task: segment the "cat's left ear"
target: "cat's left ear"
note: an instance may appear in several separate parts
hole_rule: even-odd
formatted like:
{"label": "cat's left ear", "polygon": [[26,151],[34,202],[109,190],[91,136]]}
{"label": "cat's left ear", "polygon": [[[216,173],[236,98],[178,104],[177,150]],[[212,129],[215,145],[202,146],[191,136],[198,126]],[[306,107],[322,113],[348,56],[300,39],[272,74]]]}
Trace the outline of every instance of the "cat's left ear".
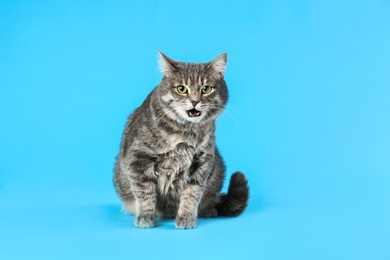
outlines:
{"label": "cat's left ear", "polygon": [[159,65],[159,67],[160,71],[167,77],[171,76],[177,71],[176,64],[177,66],[177,62],[169,58],[164,54],[159,51],[158,52],[160,56]]}
{"label": "cat's left ear", "polygon": [[212,71],[218,74],[222,77],[224,76],[227,60],[227,53],[223,53],[221,54],[207,65],[207,68],[214,70]]}

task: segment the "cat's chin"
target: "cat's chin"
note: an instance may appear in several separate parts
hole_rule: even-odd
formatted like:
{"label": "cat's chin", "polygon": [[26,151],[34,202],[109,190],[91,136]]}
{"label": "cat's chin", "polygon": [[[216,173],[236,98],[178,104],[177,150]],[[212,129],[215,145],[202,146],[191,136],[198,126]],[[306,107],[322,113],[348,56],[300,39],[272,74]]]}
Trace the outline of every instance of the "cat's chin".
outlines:
{"label": "cat's chin", "polygon": [[204,122],[203,117],[189,117],[185,119],[185,121],[193,123],[197,123]]}

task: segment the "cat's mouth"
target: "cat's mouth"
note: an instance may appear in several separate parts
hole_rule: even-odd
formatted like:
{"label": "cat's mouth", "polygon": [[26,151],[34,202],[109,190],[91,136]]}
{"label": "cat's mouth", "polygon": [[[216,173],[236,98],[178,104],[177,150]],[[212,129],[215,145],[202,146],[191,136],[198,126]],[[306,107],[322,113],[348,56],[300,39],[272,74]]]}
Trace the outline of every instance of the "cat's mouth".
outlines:
{"label": "cat's mouth", "polygon": [[191,117],[199,117],[201,114],[202,113],[194,108],[192,109],[187,111],[188,116]]}

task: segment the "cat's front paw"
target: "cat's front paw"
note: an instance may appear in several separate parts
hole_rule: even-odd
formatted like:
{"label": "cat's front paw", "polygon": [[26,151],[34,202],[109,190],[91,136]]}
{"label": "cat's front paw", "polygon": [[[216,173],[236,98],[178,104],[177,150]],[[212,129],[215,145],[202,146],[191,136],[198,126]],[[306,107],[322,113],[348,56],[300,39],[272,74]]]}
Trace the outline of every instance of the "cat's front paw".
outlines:
{"label": "cat's front paw", "polygon": [[156,226],[157,224],[157,222],[156,217],[152,216],[142,216],[140,217],[136,217],[135,222],[136,227],[141,228],[152,228]]}
{"label": "cat's front paw", "polygon": [[187,217],[177,216],[175,222],[175,224],[176,228],[185,229],[190,229],[195,228],[197,224],[196,217],[197,216],[191,216]]}

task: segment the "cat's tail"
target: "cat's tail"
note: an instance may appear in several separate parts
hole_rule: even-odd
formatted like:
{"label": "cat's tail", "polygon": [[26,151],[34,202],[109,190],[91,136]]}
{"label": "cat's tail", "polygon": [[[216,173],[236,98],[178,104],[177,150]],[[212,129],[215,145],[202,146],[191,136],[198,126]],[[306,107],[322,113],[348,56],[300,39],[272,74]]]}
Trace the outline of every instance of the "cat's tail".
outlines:
{"label": "cat's tail", "polygon": [[218,215],[225,216],[238,216],[244,211],[247,206],[249,197],[249,189],[248,182],[245,177],[243,173],[240,172],[236,172],[231,176],[228,191],[226,194],[221,194],[220,202],[217,206]]}

